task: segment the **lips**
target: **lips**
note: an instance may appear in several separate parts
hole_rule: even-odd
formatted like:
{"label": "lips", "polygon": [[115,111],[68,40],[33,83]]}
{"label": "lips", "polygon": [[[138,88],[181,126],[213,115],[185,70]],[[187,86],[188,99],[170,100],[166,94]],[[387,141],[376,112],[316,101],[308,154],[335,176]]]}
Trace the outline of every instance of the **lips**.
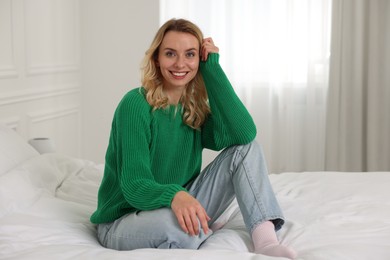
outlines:
{"label": "lips", "polygon": [[184,78],[187,74],[189,72],[172,72],[171,70],[171,74],[172,74],[174,78],[180,79]]}

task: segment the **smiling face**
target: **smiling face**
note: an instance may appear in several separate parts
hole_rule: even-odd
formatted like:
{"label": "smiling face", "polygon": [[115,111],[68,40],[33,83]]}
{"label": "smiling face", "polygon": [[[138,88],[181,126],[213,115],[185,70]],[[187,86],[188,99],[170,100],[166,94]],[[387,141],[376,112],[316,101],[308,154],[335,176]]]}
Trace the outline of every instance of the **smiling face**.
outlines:
{"label": "smiling face", "polygon": [[196,75],[198,71],[200,58],[199,57],[199,53],[200,45],[196,37],[189,33],[173,31],[168,31],[165,35],[159,48],[158,57],[156,63],[160,70],[163,77],[163,83],[164,91],[175,93],[182,93],[186,87],[186,86]]}

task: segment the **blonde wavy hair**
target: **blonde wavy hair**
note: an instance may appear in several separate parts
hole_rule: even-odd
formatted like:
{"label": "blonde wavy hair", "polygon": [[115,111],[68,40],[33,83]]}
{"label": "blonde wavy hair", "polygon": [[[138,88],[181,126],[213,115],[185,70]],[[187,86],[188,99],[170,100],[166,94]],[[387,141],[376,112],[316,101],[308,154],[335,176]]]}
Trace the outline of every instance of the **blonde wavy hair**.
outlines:
{"label": "blonde wavy hair", "polygon": [[[146,100],[154,109],[167,108],[169,105],[168,98],[164,93],[163,89],[162,76],[160,71],[156,64],[159,48],[167,32],[173,31],[189,33],[197,38],[199,42],[199,47],[201,47],[203,39],[203,35],[200,29],[196,25],[189,21],[184,19],[171,19],[161,26],[157,32],[149,48],[145,54],[142,65],[142,84],[146,91]],[[199,129],[203,124],[210,111],[206,89],[200,70],[199,69],[194,79],[189,82],[180,100],[183,109],[182,114],[184,123],[194,129]]]}

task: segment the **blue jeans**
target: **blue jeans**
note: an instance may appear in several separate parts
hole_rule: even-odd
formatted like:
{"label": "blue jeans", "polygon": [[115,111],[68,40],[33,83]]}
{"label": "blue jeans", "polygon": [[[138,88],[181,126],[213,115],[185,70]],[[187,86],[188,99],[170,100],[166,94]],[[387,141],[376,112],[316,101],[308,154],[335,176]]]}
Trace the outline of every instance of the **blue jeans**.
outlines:
{"label": "blue jeans", "polygon": [[[213,224],[236,197],[247,229],[250,234],[257,225],[268,220],[274,221],[276,231],[280,229],[284,223],[283,216],[271,186],[262,149],[255,141],[249,144],[233,146],[222,151],[201,173],[195,180],[186,187],[191,195],[199,201],[211,218],[209,226]],[[206,236],[202,230],[198,236],[190,236],[181,229],[173,212],[170,208],[163,208],[150,211],[139,211],[125,215],[113,222],[98,225],[98,238],[101,244],[108,248],[119,250],[130,250],[142,248],[174,248],[197,249],[212,233],[211,229]]]}

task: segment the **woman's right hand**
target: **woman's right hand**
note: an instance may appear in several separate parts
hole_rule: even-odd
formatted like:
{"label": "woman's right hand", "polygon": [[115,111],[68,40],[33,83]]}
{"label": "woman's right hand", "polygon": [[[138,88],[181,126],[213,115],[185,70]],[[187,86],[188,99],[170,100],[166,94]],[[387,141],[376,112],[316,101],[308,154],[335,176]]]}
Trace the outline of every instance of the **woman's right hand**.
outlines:
{"label": "woman's right hand", "polygon": [[184,191],[179,191],[174,197],[171,204],[172,209],[177,218],[179,224],[183,231],[192,236],[199,235],[199,222],[205,234],[209,232],[208,222],[210,219],[202,205],[191,195]]}
{"label": "woman's right hand", "polygon": [[217,53],[219,52],[219,48],[216,46],[215,45],[212,38],[210,37],[203,39],[203,40],[201,48],[201,59],[202,61],[206,61],[210,53]]}

